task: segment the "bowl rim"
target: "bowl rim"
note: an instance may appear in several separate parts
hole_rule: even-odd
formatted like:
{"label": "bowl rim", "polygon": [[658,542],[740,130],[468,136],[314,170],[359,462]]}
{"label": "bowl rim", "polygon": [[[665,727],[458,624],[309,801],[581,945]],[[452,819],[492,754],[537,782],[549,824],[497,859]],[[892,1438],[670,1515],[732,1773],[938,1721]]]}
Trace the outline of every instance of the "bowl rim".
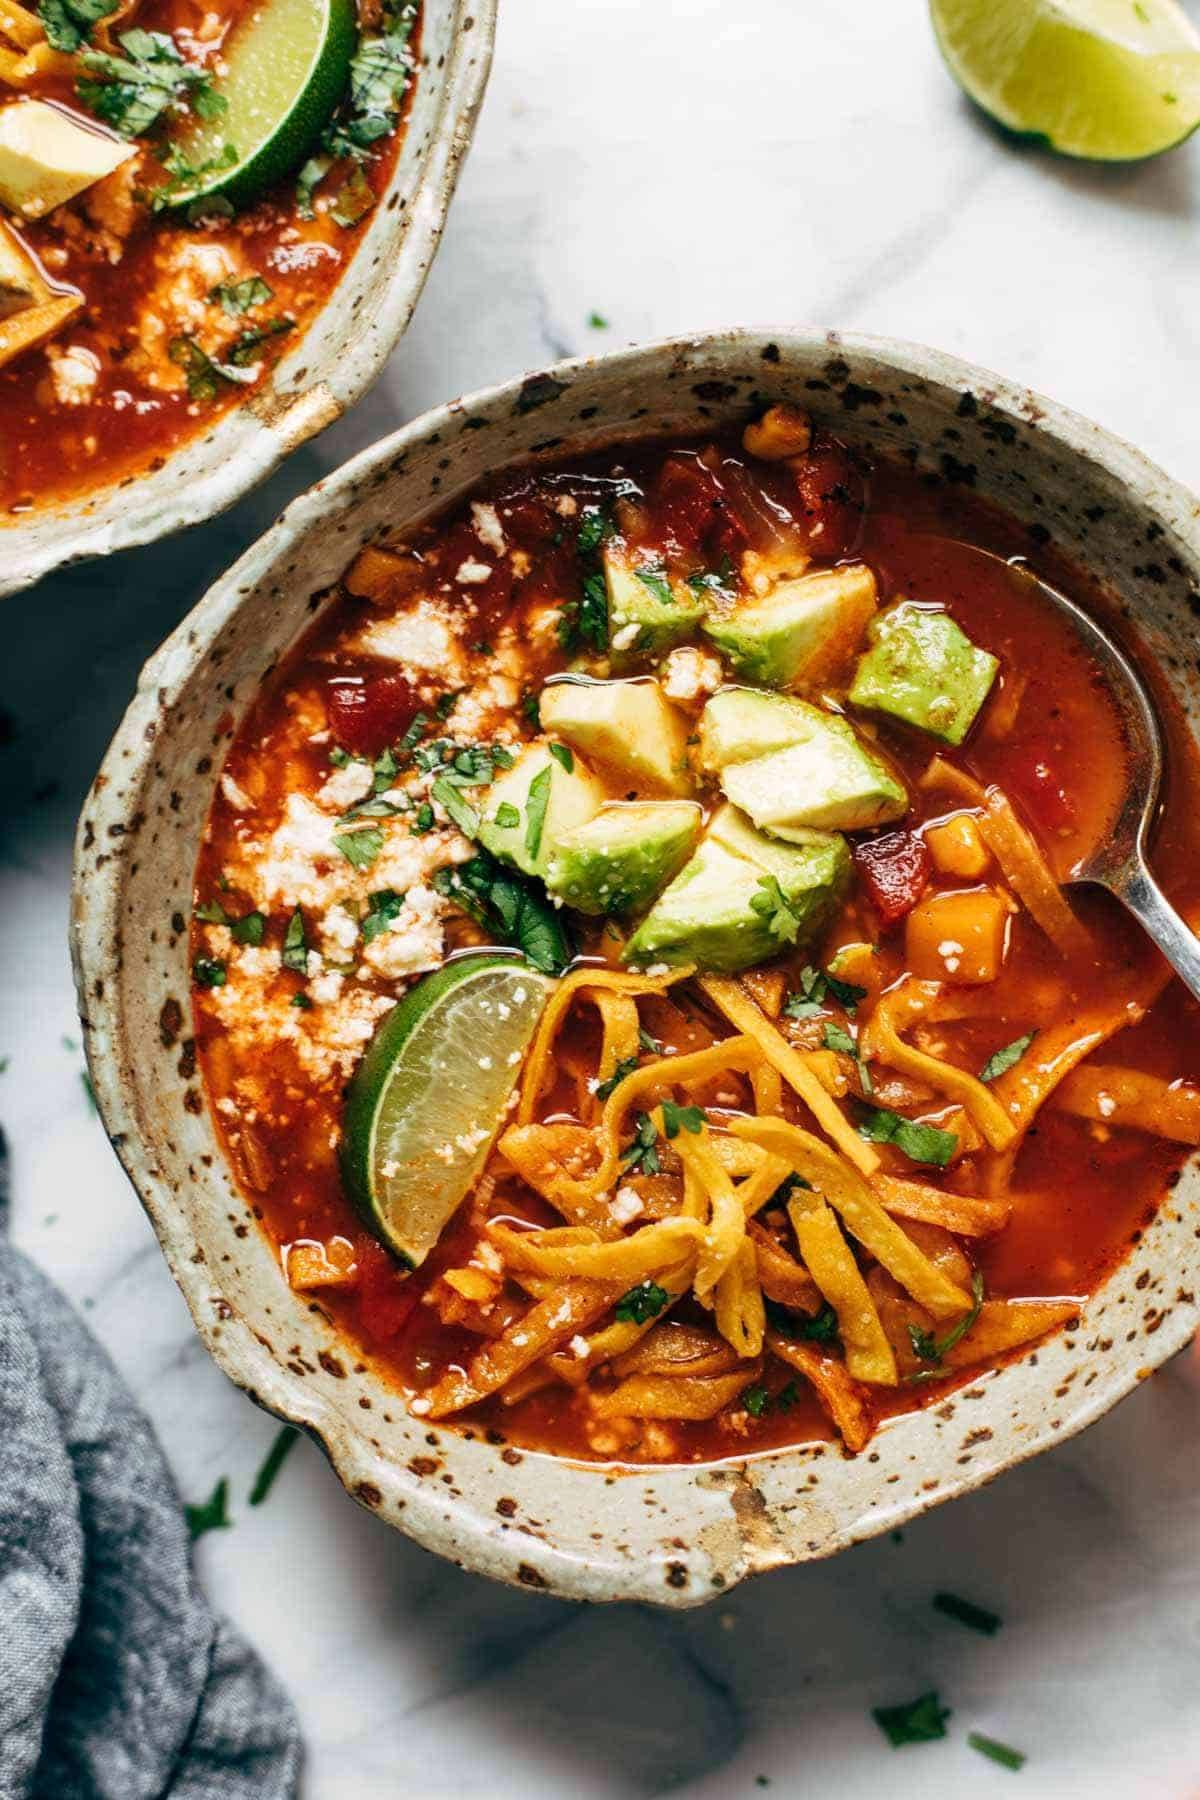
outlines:
{"label": "bowl rim", "polygon": [[[167,524],[160,504],[132,505],[114,520],[64,516],[60,530],[29,546],[18,541],[26,523],[54,520],[54,509],[1,527],[0,597],[21,592],[61,568],[143,546],[194,527],[226,511],[278,469],[285,459],[358,403],[374,383],[409,325],[434,260],[485,93],[494,51],[498,0],[451,0],[456,13],[450,54],[441,77],[439,114],[405,214],[390,215],[405,224],[401,248],[373,319],[374,329],[356,344],[354,355],[342,365],[347,371],[344,397],[333,412],[307,404],[307,386],[292,394],[278,429],[262,428],[232,455],[219,459],[203,478],[187,482]],[[325,312],[351,282],[368,243],[365,236],[295,349],[299,349]],[[63,503],[88,509],[113,495],[120,482],[108,482]],[[195,440],[192,433],[169,453],[166,467]],[[223,416],[218,425],[243,413],[252,397]]]}
{"label": "bowl rim", "polygon": [[[1134,492],[1200,556],[1200,506],[1188,490],[1135,447],[1085,416],[975,364],[903,339],[790,326],[711,331],[661,339],[566,360],[439,405],[368,447],[293,500],[272,526],[219,578],[149,660],[82,810],[76,839],[69,941],[85,1044],[101,1119],[118,1156],[141,1199],[203,1341],[225,1374],[269,1412],[302,1428],[319,1444],[348,1493],[366,1505],[376,1504],[379,1469],[395,1466],[366,1446],[336,1407],[294,1375],[245,1328],[214,1330],[211,1276],[195,1266],[183,1212],[140,1140],[141,1122],[121,1073],[125,1057],[115,983],[104,979],[118,959],[99,924],[116,918],[124,864],[119,852],[86,871],[87,901],[83,904],[87,816],[96,835],[121,823],[129,801],[113,801],[121,786],[135,787],[154,760],[155,721],[259,582],[311,530],[338,511],[347,490],[408,451],[468,418],[518,404],[532,383],[569,385],[597,368],[637,370],[709,351],[731,357],[767,344],[882,361],[899,376],[972,392],[997,416],[1037,426],[1070,457],[1085,460]],[[1200,1324],[1200,1297],[1181,1295],[1134,1361],[1109,1360],[1108,1376],[1073,1391],[1052,1420],[1034,1421],[1022,1441],[992,1461],[952,1469],[933,1493],[866,1507],[805,1552],[768,1549],[711,1592],[662,1584],[661,1576],[601,1569],[538,1539],[521,1543],[521,1564],[498,1548],[492,1523],[463,1501],[451,1517],[442,1503],[408,1491],[406,1510],[387,1520],[425,1547],[505,1582],[535,1586],[563,1597],[605,1601],[636,1599],[676,1608],[700,1604],[755,1572],[833,1555],[972,1491],[1045,1450],[1065,1442],[1102,1416],[1187,1343]],[[705,1476],[762,1507],[752,1472],[796,1452],[785,1447],[716,1463],[666,1466],[702,1485]],[[626,1465],[580,1464],[544,1452],[524,1451],[525,1459],[630,1476],[655,1472]],[[616,427],[609,442],[637,435]]]}

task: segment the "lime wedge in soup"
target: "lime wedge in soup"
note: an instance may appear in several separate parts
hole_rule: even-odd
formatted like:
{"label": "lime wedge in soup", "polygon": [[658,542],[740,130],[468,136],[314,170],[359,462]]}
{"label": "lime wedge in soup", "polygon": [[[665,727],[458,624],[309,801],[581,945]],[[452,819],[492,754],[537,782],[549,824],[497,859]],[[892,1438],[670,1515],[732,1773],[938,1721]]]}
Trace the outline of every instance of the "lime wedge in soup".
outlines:
{"label": "lime wedge in soup", "polygon": [[345,90],[356,42],[356,0],[257,0],[233,32],[222,53],[226,71],[214,81],[214,92],[226,103],[222,110],[207,120],[194,115],[172,135],[173,150],[196,173],[193,180],[176,186],[171,196],[172,206],[187,206],[219,196],[237,206],[246,205],[302,162],[336,109]]}
{"label": "lime wedge in soup", "polygon": [[382,1021],[348,1091],[340,1164],[346,1188],[367,1225],[393,1252],[414,1267],[423,1261],[477,1178],[502,1123],[526,1053],[554,983],[511,955],[473,954],[456,959],[414,987]]}
{"label": "lime wedge in soup", "polygon": [[981,108],[1009,130],[1039,137],[1060,153],[1093,160],[1126,161],[1154,155],[1181,142],[1200,124],[1200,34],[1175,0],[931,0],[931,15],[941,51],[954,78]]}

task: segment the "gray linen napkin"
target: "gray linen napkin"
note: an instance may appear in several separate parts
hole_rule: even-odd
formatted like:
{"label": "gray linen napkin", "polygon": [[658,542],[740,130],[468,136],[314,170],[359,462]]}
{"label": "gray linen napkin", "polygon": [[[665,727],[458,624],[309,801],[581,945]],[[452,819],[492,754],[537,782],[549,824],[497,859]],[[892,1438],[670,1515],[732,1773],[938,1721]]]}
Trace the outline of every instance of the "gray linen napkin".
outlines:
{"label": "gray linen napkin", "polygon": [[210,1611],[191,1571],[189,1540],[178,1495],[154,1436],[111,1364],[60,1295],[7,1240],[7,1152],[0,1134],[0,1800],[285,1800],[296,1793],[301,1749],[289,1700],[244,1643]]}

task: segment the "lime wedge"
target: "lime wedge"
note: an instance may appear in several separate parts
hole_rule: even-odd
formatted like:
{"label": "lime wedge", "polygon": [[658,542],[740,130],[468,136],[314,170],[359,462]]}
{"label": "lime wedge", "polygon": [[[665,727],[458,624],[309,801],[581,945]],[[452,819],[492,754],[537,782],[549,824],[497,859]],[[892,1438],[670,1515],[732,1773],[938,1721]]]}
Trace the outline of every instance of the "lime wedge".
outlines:
{"label": "lime wedge", "polygon": [[218,195],[239,207],[257,198],[266,188],[299,166],[330,119],[345,90],[357,38],[355,0],[258,0],[240,21],[224,50],[226,73],[213,85],[226,108],[208,120],[193,116],[172,135],[172,148],[197,176],[172,190],[171,206],[186,206]]}
{"label": "lime wedge", "polygon": [[554,983],[514,956],[478,954],[457,958],[419,983],[385,1016],[348,1090],[340,1165],[346,1188],[369,1229],[412,1267],[423,1261],[478,1176],[502,1122],[525,1055]]}
{"label": "lime wedge", "polygon": [[1200,124],[1200,35],[1175,0],[931,0],[931,13],[941,52],[954,78],[982,109],[1009,130],[1038,137],[1063,154],[1100,161],[1125,161],[1151,156],[1180,143]]}

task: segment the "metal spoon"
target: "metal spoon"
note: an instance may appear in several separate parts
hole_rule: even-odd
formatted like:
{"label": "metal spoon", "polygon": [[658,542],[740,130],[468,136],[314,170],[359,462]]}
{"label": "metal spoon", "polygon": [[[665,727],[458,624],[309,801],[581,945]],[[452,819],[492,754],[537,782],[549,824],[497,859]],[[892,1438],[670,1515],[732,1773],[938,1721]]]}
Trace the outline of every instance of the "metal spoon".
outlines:
{"label": "metal spoon", "polygon": [[1164,760],[1162,731],[1150,694],[1130,659],[1088,613],[1056,589],[1036,576],[1020,558],[1006,559],[978,547],[955,542],[955,548],[966,549],[1008,570],[1013,577],[1035,588],[1043,600],[1068,619],[1107,684],[1123,726],[1128,755],[1128,778],[1122,804],[1106,838],[1069,873],[1068,882],[1098,885],[1113,894],[1139,922],[1193,994],[1200,999],[1200,942],[1155,881],[1147,862],[1147,841],[1157,814]]}

